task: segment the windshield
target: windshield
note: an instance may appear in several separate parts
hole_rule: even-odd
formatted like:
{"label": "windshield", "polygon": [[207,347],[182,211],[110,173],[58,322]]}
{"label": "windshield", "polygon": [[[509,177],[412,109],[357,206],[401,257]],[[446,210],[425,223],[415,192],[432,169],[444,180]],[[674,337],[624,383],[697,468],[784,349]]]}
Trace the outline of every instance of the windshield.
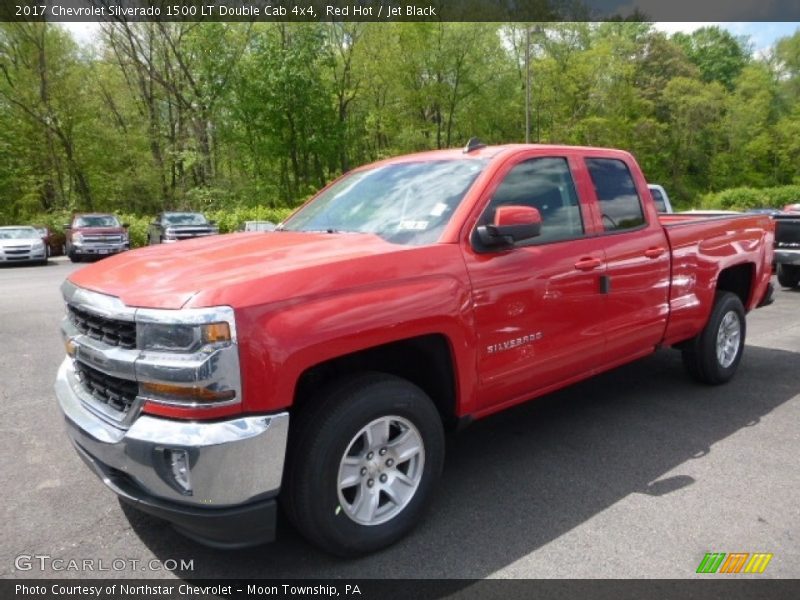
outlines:
{"label": "windshield", "polygon": [[6,228],[0,229],[0,239],[33,239],[41,237],[33,227],[20,227],[18,228]]}
{"label": "windshield", "polygon": [[389,242],[410,245],[421,245],[436,242],[442,231],[467,191],[486,164],[485,160],[449,160],[391,164],[357,172],[342,178],[284,223],[282,230],[374,233]]}
{"label": "windshield", "polygon": [[207,220],[202,214],[196,213],[173,213],[164,215],[164,221],[169,225],[203,225],[207,224]]}
{"label": "windshield", "polygon": [[73,225],[74,228],[112,227],[116,228],[120,227],[119,221],[113,215],[94,215],[88,216],[77,217]]}

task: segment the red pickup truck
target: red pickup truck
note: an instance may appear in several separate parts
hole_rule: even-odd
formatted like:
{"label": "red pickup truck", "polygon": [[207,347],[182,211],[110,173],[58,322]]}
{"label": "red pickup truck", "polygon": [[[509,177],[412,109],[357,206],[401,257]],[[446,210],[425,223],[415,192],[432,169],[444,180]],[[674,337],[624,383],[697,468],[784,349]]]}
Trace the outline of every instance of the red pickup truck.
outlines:
{"label": "red pickup truck", "polygon": [[130,248],[130,243],[127,223],[121,224],[114,215],[106,213],[80,213],[74,215],[72,221],[64,225],[65,237],[65,253],[69,258],[71,262],[79,262],[85,259],[102,257],[126,251]]}
{"label": "red pickup truck", "polygon": [[273,539],[278,501],[300,532],[324,549],[344,556],[374,551],[399,539],[420,519],[443,467],[445,429],[482,417],[671,346],[681,350],[690,375],[707,384],[723,384],[734,375],[744,350],[746,312],[770,301],[774,227],[768,216],[659,216],[638,165],[630,154],[618,150],[540,145],[485,146],[472,142],[467,148],[405,156],[358,168],[329,185],[272,232],[242,233],[135,250],[72,273],[63,286],[67,314],[62,325],[68,354],[57,376],[56,391],[75,449],[105,483],[125,501],[168,521],[195,540],[222,547],[244,546]]}

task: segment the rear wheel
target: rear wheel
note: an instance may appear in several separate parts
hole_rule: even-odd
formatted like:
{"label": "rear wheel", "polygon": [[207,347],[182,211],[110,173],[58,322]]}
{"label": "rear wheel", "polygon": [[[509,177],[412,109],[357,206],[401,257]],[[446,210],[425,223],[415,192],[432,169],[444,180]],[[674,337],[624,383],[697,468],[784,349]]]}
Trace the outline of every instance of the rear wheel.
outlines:
{"label": "rear wheel", "polygon": [[733,377],[740,362],[744,347],[746,328],[744,308],[739,297],[730,292],[718,292],[710,317],[704,329],[682,352],[683,362],[689,373],[696,379],[704,383],[715,385],[725,383]]}
{"label": "rear wheel", "polygon": [[792,288],[797,287],[800,282],[800,266],[794,265],[778,264],[777,269],[777,279],[781,286],[788,288]]}
{"label": "rear wheel", "polygon": [[291,431],[287,476],[282,495],[282,503],[290,519],[305,537],[327,551],[342,556],[353,556],[371,552],[392,544],[408,533],[422,516],[442,469],[444,453],[444,437],[441,419],[433,403],[423,391],[408,381],[393,376],[375,373],[365,373],[341,381],[322,394],[311,411],[299,416],[298,426]]}

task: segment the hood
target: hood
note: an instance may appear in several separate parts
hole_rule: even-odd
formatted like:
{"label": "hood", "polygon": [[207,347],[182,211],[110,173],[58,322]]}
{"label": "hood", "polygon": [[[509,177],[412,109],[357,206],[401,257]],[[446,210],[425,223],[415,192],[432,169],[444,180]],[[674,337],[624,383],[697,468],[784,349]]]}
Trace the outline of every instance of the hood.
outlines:
{"label": "hood", "polygon": [[118,297],[128,306],[172,309],[219,305],[239,306],[275,301],[296,296],[362,284],[365,279],[373,281],[397,277],[402,260],[385,260],[386,255],[408,252],[414,248],[387,243],[376,235],[345,233],[252,232],[193,239],[174,244],[147,247],[113,256],[74,272],[69,279],[78,286]]}
{"label": "hood", "polygon": [[27,245],[32,244],[38,242],[42,242],[42,238],[38,235],[33,235],[28,238],[0,239],[0,247],[12,246]]}

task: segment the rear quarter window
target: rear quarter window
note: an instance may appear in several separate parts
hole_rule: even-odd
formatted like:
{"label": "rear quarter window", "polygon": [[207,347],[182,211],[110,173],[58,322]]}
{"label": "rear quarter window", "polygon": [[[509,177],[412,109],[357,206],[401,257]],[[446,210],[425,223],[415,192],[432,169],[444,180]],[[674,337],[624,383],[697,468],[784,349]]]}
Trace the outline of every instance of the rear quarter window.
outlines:
{"label": "rear quarter window", "polygon": [[645,223],[641,201],[638,195],[633,179],[627,166],[623,161],[616,159],[594,158],[586,158],[585,162],[594,186],[601,213],[604,230],[608,232],[622,231],[642,227]]}

